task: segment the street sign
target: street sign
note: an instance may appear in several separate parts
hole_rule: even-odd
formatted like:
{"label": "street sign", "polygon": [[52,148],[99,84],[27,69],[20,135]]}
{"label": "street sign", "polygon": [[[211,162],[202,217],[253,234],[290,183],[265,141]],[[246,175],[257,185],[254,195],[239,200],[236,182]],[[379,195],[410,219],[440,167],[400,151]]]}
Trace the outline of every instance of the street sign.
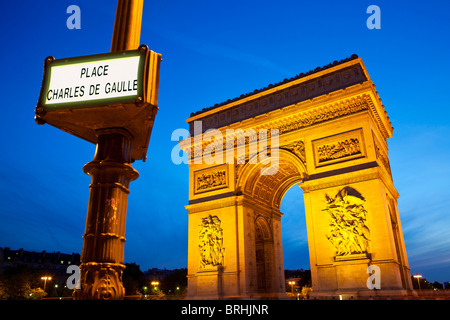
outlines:
{"label": "street sign", "polygon": [[52,56],[45,59],[44,72],[40,95],[35,112],[35,119],[38,124],[47,123],[64,131],[93,143],[97,143],[97,134],[98,130],[110,128],[121,128],[129,132],[133,138],[132,151],[132,160],[146,160],[146,154],[154,120],[158,107],[159,72],[161,59],[161,55],[149,50],[147,46],[142,45],[136,50],[132,50],[55,60]]}
{"label": "street sign", "polygon": [[118,53],[112,53],[90,56],[56,60],[48,58],[45,68],[45,76],[39,104],[45,109],[86,107],[116,103],[131,103],[143,95],[143,70],[145,63],[145,52],[138,50]]}

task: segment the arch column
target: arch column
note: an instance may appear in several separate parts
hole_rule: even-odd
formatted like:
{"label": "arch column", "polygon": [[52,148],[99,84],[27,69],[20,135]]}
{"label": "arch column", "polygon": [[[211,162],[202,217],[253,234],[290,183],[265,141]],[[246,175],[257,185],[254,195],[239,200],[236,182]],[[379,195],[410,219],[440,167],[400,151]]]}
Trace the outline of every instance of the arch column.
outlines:
{"label": "arch column", "polygon": [[[280,212],[261,208],[254,202],[242,195],[231,196],[193,204],[186,206],[189,212],[188,269],[188,299],[243,299],[259,297],[278,298],[285,298],[284,269],[282,252]],[[256,224],[263,228],[264,254],[263,260],[266,278],[264,280],[266,287],[265,293],[258,289],[258,284]],[[203,251],[205,244],[202,240],[204,234],[215,239],[218,244],[213,246],[213,251],[218,252],[217,248],[222,248],[219,259],[216,260],[209,255],[208,249]]]}
{"label": "arch column", "polygon": [[325,176],[315,179],[314,177],[300,185],[304,192],[305,208],[313,290],[312,296],[317,298],[324,297],[335,297],[354,298],[368,296],[400,296],[413,294],[405,248],[396,205],[398,195],[393,187],[392,180],[377,166],[375,167],[341,174]]}
{"label": "arch column", "polygon": [[[190,201],[187,207],[189,214],[188,267],[188,298],[195,299],[261,298],[282,299],[287,298],[285,291],[284,266],[281,230],[281,213],[277,204],[286,190],[301,179],[300,168],[302,164],[292,153],[280,149],[277,164],[266,160],[272,165],[278,165],[278,173],[271,175],[261,175],[267,167],[267,163],[238,165],[234,164],[209,165],[190,163]],[[257,228],[262,234],[262,239],[257,239]],[[205,235],[213,241],[205,242]]]}

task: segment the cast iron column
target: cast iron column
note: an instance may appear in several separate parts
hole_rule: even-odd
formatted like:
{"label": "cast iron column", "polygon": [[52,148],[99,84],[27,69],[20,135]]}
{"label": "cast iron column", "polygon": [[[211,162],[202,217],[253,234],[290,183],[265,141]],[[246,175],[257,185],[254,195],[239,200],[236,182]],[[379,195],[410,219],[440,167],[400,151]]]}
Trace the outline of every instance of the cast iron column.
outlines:
{"label": "cast iron column", "polygon": [[[138,173],[131,165],[131,145],[133,141],[132,135],[122,128],[111,128],[98,130],[96,152],[93,160],[84,166],[83,171],[91,177],[90,192],[83,246],[81,257],[80,276],[81,289],[74,292],[74,299],[96,300],[123,299],[125,294],[122,282],[122,273],[125,267],[124,262],[124,249],[127,202],[129,191],[129,183],[138,178]],[[139,47],[143,0],[118,0],[111,48],[112,52],[124,50],[134,50]]]}
{"label": "cast iron column", "polygon": [[124,261],[125,228],[126,222],[127,200],[129,192],[129,182],[138,178],[138,173],[131,165],[130,153],[132,137],[122,129],[106,129],[98,131],[98,139],[96,152],[93,160],[84,166],[84,173],[91,175],[90,193],[81,260],[81,291],[76,293],[75,298],[91,300],[124,299],[124,289],[122,283],[122,272],[125,267]]}

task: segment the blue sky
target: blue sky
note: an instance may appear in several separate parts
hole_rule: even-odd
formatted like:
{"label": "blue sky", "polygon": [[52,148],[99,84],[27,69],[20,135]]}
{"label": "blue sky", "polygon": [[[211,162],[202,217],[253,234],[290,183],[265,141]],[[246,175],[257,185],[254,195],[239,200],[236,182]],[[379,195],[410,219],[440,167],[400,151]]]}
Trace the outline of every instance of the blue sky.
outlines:
{"label": "blue sky", "polygon": [[[188,127],[185,121],[190,113],[321,66],[357,54],[362,58],[378,90],[395,129],[393,138],[388,141],[394,183],[400,194],[398,202],[409,262],[413,273],[420,272],[430,281],[450,281],[450,182],[450,153],[447,140],[450,135],[449,115],[450,54],[448,14],[450,3],[444,0],[418,1],[229,1],[151,1],[145,0],[141,42],[162,55],[159,107],[149,147],[148,160],[132,164],[140,173],[139,179],[131,183],[127,219],[125,259],[140,265],[142,270],[153,267],[177,268],[187,266],[187,235],[188,165],[174,165],[169,157],[176,142],[170,141],[172,130]],[[33,119],[42,79],[44,58],[50,55],[61,58],[109,52],[117,1],[58,0],[54,1],[4,1],[0,3],[1,75],[0,81],[3,121],[1,128],[3,153],[0,159],[0,246],[40,251],[81,252],[86,215],[90,178],[82,172],[83,165],[93,159],[95,146],[48,125],[38,126]],[[309,268],[303,203],[301,189],[295,186],[288,191],[282,203],[285,268]],[[366,26],[367,6],[377,4],[381,10],[381,30],[369,30]],[[66,8],[73,3],[81,8],[81,30],[68,30]]]}

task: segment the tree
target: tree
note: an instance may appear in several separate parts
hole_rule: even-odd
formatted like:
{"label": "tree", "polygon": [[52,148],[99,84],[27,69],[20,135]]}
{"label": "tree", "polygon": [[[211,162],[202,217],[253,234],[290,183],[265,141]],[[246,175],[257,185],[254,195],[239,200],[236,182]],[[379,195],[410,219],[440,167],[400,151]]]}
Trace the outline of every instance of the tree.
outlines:
{"label": "tree", "polygon": [[4,300],[8,299],[9,296],[6,291],[4,282],[2,281],[0,281],[0,300]]}
{"label": "tree", "polygon": [[2,296],[7,299],[26,299],[30,292],[31,288],[38,288],[40,284],[40,275],[38,271],[31,269],[24,265],[18,265],[7,269],[0,276],[0,281],[2,285]]}
{"label": "tree", "polygon": [[[418,290],[433,289],[433,288],[432,284],[428,282],[425,278],[414,278],[414,275],[411,275],[411,278],[414,290]],[[419,288],[419,284],[420,282],[420,286]]]}
{"label": "tree", "polygon": [[301,293],[302,293],[302,297],[305,299],[309,299],[309,296],[312,291],[312,288],[309,286],[303,286]]}
{"label": "tree", "polygon": [[432,284],[433,288],[438,289],[444,289],[443,284],[440,283],[436,281]]}
{"label": "tree", "polygon": [[28,283],[24,286],[23,294],[23,298],[31,300],[39,300],[48,295],[47,294],[43,289],[39,288],[31,288]]}
{"label": "tree", "polygon": [[[311,286],[311,271],[309,270],[298,269],[296,270],[285,270],[285,279],[296,278],[300,278],[298,282],[297,280],[296,287],[297,285],[300,289],[304,286],[312,287]],[[286,284],[286,291],[291,293],[291,289],[290,285]]]}
{"label": "tree", "polygon": [[[161,282],[161,290],[167,294],[181,294],[187,286],[187,270],[185,269],[174,269],[170,274],[166,275],[162,281]],[[178,290],[176,289],[179,288]]]}
{"label": "tree", "polygon": [[122,279],[123,281],[123,285],[125,289],[125,295],[134,295],[138,293],[139,289],[145,285],[145,280],[143,272],[140,270],[140,266],[133,262],[134,263],[125,263],[126,267],[123,273]]}

